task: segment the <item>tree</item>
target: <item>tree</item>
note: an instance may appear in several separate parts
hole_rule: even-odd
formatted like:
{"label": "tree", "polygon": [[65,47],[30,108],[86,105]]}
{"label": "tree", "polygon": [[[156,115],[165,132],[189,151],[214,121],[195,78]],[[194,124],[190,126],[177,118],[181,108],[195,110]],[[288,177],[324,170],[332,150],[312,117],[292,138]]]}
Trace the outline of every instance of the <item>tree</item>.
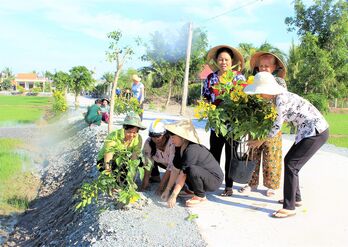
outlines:
{"label": "tree", "polygon": [[[118,47],[121,45],[119,43],[122,36],[122,35],[121,31],[114,31],[109,33],[108,32],[107,37],[111,40],[110,42],[109,49],[106,54],[107,54],[107,57],[110,62],[116,62],[116,68],[113,81],[111,94],[110,111],[110,120],[108,124],[108,132],[109,134],[112,130],[112,121],[114,113],[115,99],[115,91],[117,87],[119,77],[122,69],[125,62],[134,52],[132,48],[128,45],[122,48]],[[138,46],[140,43],[140,39],[136,39],[135,41]]]}
{"label": "tree", "polygon": [[78,97],[81,93],[84,90],[88,90],[92,88],[95,80],[94,80],[92,76],[92,72],[88,70],[85,66],[76,66],[69,70],[71,79],[69,84],[69,88],[74,92],[75,98],[75,107],[77,108],[79,105],[79,101]]}
{"label": "tree", "polygon": [[[256,46],[255,48],[251,43],[240,43],[239,46],[239,50],[241,53],[244,59],[245,68],[244,69],[243,73],[246,77],[252,73],[252,71],[250,71],[250,61],[251,57],[257,50]],[[247,74],[248,73],[250,74]]]}
{"label": "tree", "polygon": [[3,90],[8,90],[12,88],[12,82],[14,81],[15,77],[13,74],[11,69],[7,67],[1,71],[0,76],[0,89]]}
{"label": "tree", "polygon": [[0,85],[0,90],[10,90],[12,87],[12,79],[10,78],[7,78],[3,79],[3,80]]}
{"label": "tree", "polygon": [[60,91],[61,92],[67,93],[67,89],[68,87],[71,83],[71,78],[69,74],[62,71],[58,71],[51,77],[55,86],[56,90]]}
{"label": "tree", "polygon": [[[168,94],[166,103],[166,107],[168,105],[172,94],[173,86],[176,85],[182,85],[184,77],[185,63],[186,48],[188,36],[187,27],[185,24],[179,31],[170,30],[162,33],[157,31],[151,35],[150,44],[145,44],[146,54],[141,58],[145,61],[150,62],[150,66],[144,68],[144,72],[150,74],[153,79],[152,87],[161,87],[164,85],[168,85]],[[199,28],[193,28],[190,66],[190,75],[189,80],[193,81],[196,79],[197,75],[201,70],[205,61],[206,49],[208,44],[207,41],[207,33]]]}
{"label": "tree", "polygon": [[[324,51],[325,57],[323,60],[328,60],[327,62],[334,71],[334,78],[337,82],[332,85],[334,92],[337,97],[345,97],[348,91],[348,65],[347,61],[348,49],[348,5],[347,1],[340,0],[336,1],[332,0],[315,0],[313,5],[306,8],[302,0],[295,0],[294,9],[295,7],[295,17],[286,17],[285,22],[288,26],[288,31],[295,31],[297,28],[297,33],[301,38],[302,54],[307,53],[302,50],[306,47],[310,49],[314,49],[319,53],[319,49]],[[318,66],[313,62],[306,65],[314,67]],[[312,48],[308,45],[315,43],[315,48]],[[311,37],[316,37],[316,41],[314,43]],[[313,70],[316,74],[320,69]],[[299,70],[298,74],[302,74],[303,71]],[[320,64],[326,63],[326,61],[321,61]],[[310,42],[307,44],[302,44],[304,42]],[[320,78],[319,74],[316,79]],[[328,81],[328,83],[332,83],[332,81]],[[303,69],[308,69],[306,68],[302,66]],[[327,84],[326,88],[330,86]]]}

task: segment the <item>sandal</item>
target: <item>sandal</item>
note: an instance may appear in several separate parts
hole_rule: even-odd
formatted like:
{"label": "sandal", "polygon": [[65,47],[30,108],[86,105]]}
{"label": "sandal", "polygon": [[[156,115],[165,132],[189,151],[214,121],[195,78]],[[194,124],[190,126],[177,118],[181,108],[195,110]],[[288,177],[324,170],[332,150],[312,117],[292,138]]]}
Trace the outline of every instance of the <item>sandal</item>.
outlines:
{"label": "sandal", "polygon": [[220,196],[224,197],[231,196],[233,195],[233,191],[232,188],[227,188],[224,190],[225,191],[221,193]]}
{"label": "sandal", "polygon": [[281,209],[277,211],[272,214],[273,217],[276,218],[287,218],[293,216],[297,215],[296,214],[295,210],[293,210]]}
{"label": "sandal", "polygon": [[190,199],[186,201],[186,206],[189,207],[195,206],[203,202],[207,201],[206,197],[201,198],[203,197],[201,197],[195,196]]}
{"label": "sandal", "polygon": [[275,190],[271,189],[267,189],[266,194],[267,197],[271,197],[275,195]]}
{"label": "sandal", "polygon": [[243,187],[238,190],[239,193],[245,194],[249,194],[251,191],[251,187],[248,185],[247,185]]}
{"label": "sandal", "polygon": [[[301,207],[303,205],[302,201],[297,201],[299,202],[295,202],[295,207]],[[279,202],[277,203],[283,204],[284,200],[282,199],[277,201]]]}
{"label": "sandal", "polygon": [[194,192],[186,188],[185,188],[181,190],[178,195],[180,197],[192,198],[194,196]]}

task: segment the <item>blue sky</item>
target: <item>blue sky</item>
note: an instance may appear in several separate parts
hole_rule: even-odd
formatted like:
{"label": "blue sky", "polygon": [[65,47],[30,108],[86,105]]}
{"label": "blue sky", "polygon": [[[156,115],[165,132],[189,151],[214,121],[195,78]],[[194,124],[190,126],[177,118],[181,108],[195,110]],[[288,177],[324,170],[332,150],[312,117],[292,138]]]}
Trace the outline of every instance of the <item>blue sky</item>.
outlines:
{"label": "blue sky", "polygon": [[[145,42],[152,32],[170,30],[178,30],[186,23],[191,21],[195,27],[199,27],[208,32],[209,47],[221,44],[236,46],[242,42],[252,43],[257,46],[266,41],[287,53],[292,40],[299,42],[296,33],[287,33],[284,21],[285,17],[294,15],[292,0],[188,0],[154,0],[150,1],[132,0],[0,0],[0,28],[1,32],[0,45],[0,70],[9,67],[14,73],[35,71],[40,72],[47,70],[52,72],[60,70],[67,71],[74,66],[83,65],[96,72],[96,77],[100,77],[103,73],[114,70],[114,65],[106,61],[105,53],[108,47],[109,42],[106,36],[108,32],[119,29],[123,32],[123,44],[131,43],[139,35]],[[137,68],[143,65],[138,58],[142,53],[141,48],[134,57],[124,66]],[[210,19],[220,14],[224,14],[216,18]]]}

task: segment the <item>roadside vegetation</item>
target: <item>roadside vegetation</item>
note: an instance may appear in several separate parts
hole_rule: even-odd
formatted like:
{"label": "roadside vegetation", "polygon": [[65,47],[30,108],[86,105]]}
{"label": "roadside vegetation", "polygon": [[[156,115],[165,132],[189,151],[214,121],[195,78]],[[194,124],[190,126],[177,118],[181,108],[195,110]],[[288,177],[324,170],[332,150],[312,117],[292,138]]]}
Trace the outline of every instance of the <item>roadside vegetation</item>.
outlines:
{"label": "roadside vegetation", "polygon": [[51,103],[52,99],[49,97],[22,96],[21,96],[0,96],[0,125],[7,122],[12,123],[33,123],[41,119],[42,116],[46,114],[46,112],[50,111],[51,107]]}
{"label": "roadside vegetation", "polygon": [[17,151],[23,149],[23,145],[19,139],[0,139],[0,211],[0,215],[8,215],[14,212],[22,212],[27,208],[30,201],[35,198],[39,184],[39,179],[32,174],[28,166],[29,164],[29,160],[28,156]]}

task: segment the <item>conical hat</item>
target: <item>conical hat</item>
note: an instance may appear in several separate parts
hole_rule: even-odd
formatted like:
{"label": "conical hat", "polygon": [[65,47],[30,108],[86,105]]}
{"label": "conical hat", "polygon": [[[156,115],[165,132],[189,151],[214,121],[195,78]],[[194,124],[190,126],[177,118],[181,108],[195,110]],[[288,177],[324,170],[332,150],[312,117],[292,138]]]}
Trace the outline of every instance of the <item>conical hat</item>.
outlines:
{"label": "conical hat", "polygon": [[193,124],[191,120],[181,120],[170,124],[166,124],[165,127],[166,129],[174,134],[179,136],[183,138],[192,142],[200,144],[200,141],[197,133]]}
{"label": "conical hat", "polygon": [[258,67],[259,59],[262,55],[268,54],[274,56],[276,59],[278,64],[278,68],[279,70],[277,74],[278,77],[285,78],[285,77],[287,70],[285,65],[281,59],[277,56],[275,54],[268,52],[260,51],[253,54],[250,60],[250,67],[251,71],[254,71],[254,68],[257,67]]}
{"label": "conical hat", "polygon": [[232,65],[232,66],[237,65],[239,64],[240,68],[236,67],[235,70],[241,71],[244,67],[244,60],[242,55],[236,48],[226,45],[218,45],[220,46],[216,46],[210,49],[207,56],[207,63],[211,70],[216,71],[219,69],[216,65],[216,52],[221,48],[227,48],[231,50],[234,56],[233,58]]}

